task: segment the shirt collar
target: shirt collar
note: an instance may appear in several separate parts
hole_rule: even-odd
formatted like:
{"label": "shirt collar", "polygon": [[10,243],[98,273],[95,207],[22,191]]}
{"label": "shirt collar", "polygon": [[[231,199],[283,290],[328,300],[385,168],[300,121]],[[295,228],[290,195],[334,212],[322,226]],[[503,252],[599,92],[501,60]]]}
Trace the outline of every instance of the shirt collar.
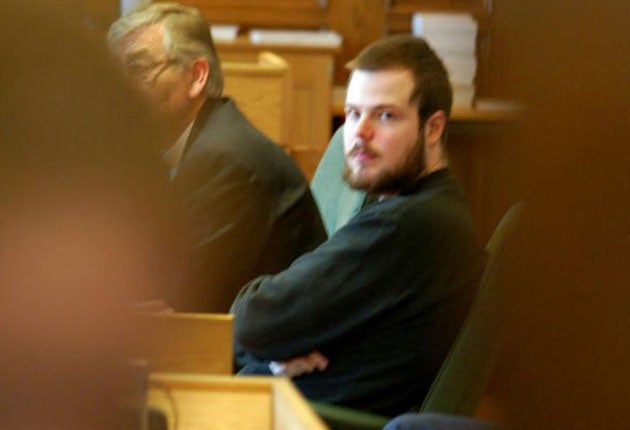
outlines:
{"label": "shirt collar", "polygon": [[171,169],[176,169],[179,165],[181,161],[187,141],[190,135],[194,121],[192,121],[176,141],[173,145],[164,152],[163,157],[166,162]]}

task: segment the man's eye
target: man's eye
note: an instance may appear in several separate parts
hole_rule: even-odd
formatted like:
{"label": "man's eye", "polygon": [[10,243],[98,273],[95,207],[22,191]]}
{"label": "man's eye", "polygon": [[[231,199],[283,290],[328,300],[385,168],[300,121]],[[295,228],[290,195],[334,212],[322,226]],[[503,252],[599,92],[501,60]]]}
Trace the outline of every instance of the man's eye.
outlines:
{"label": "man's eye", "polygon": [[130,63],[127,65],[127,69],[131,75],[141,75],[145,74],[149,71],[151,67],[150,64],[142,62],[132,62],[134,63]]}
{"label": "man's eye", "polygon": [[394,117],[393,113],[389,112],[383,112],[379,114],[379,119],[382,121],[387,121],[393,119]]}
{"label": "man's eye", "polygon": [[346,112],[346,118],[356,119],[357,118],[360,116],[359,112],[355,109],[347,109]]}

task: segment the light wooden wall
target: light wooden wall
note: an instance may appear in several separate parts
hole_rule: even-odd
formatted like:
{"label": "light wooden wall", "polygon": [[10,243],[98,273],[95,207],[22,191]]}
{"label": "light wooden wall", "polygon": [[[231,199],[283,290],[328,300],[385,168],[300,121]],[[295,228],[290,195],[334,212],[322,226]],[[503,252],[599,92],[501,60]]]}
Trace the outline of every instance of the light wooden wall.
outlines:
{"label": "light wooden wall", "polygon": [[[334,85],[345,85],[348,75],[343,65],[359,53],[361,49],[383,35],[410,31],[412,14],[418,10],[466,12],[473,14],[479,23],[479,30],[477,51],[479,61],[476,85],[479,93],[485,93],[495,88],[490,82],[496,77],[493,51],[495,45],[501,45],[501,21],[502,0],[175,0],[201,9],[212,24],[239,24],[243,30],[255,27],[317,29],[326,28],[338,32],[343,38],[343,46],[335,58]],[[106,30],[108,26],[120,13],[119,0],[68,0],[77,5],[99,29]]]}

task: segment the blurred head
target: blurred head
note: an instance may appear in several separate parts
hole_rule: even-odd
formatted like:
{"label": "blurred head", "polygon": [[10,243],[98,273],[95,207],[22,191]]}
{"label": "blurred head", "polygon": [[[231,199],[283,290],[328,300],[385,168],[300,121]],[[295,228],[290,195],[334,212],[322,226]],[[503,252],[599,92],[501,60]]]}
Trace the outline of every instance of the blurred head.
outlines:
{"label": "blurred head", "polygon": [[506,428],[521,430],[558,428],[575,430],[628,429],[628,366],[630,362],[630,313],[627,308],[630,301],[630,234],[630,201],[628,195],[630,152],[630,123],[627,119],[630,81],[630,44],[627,3],[623,1],[581,2],[579,8],[567,0],[549,0],[544,2],[501,2],[500,31],[493,52],[495,78],[489,82],[500,87],[501,92],[527,106],[524,119],[513,136],[498,143],[506,153],[513,154],[518,147],[518,157],[511,157],[510,174],[523,179],[527,209],[520,239],[515,245],[516,259],[506,272],[509,277],[505,285],[510,297],[507,330],[494,386],[505,409]]}
{"label": "blurred head", "polygon": [[395,194],[412,184],[421,177],[447,165],[444,147],[447,124],[452,102],[452,93],[445,67],[428,45],[421,39],[405,35],[384,38],[365,48],[348,66],[352,70],[347,90],[344,136],[346,163],[344,177],[351,187],[383,194]]}
{"label": "blurred head", "polygon": [[125,364],[132,331],[127,312],[133,302],[154,296],[172,275],[169,252],[177,233],[170,223],[159,161],[154,146],[156,127],[145,115],[144,109],[120,74],[102,43],[101,37],[86,31],[77,15],[53,2],[34,8],[31,3],[13,2],[0,13],[0,84],[0,298],[0,378],[4,383],[0,398],[0,428],[62,429],[71,427],[96,429],[119,428],[116,415],[120,393],[126,392]]}
{"label": "blurred head", "polygon": [[208,23],[197,9],[173,3],[159,2],[137,10],[123,16],[111,25],[108,35],[108,41],[111,49],[134,84],[164,117],[184,128],[193,119],[206,98],[219,98],[223,90],[223,77],[218,57],[212,40]]}

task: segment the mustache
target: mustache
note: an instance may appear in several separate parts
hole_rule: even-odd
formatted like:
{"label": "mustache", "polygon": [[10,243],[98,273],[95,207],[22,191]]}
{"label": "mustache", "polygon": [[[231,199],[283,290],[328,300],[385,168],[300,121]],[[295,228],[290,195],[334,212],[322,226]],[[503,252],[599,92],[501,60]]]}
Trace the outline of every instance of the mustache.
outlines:
{"label": "mustache", "polygon": [[355,155],[359,152],[363,152],[370,156],[374,156],[373,157],[378,155],[378,153],[371,148],[363,141],[359,139],[358,139],[353,142],[352,146],[349,151],[348,150],[347,156],[351,156]]}

